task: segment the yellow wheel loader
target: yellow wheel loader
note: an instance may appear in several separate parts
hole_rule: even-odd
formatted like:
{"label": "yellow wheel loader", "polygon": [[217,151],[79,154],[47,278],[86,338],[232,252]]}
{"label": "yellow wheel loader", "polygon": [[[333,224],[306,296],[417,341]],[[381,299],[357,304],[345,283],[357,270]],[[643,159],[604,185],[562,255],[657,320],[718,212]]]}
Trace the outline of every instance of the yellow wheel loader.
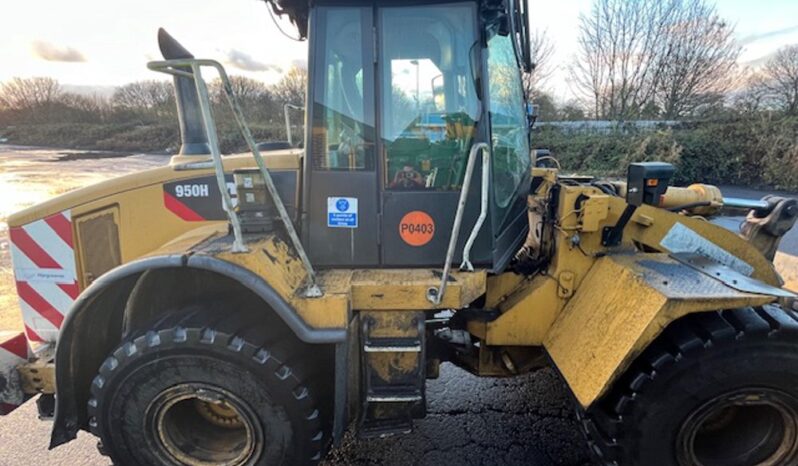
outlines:
{"label": "yellow wheel loader", "polygon": [[[37,394],[41,417],[53,417],[52,448],[71,441],[81,429],[97,435],[102,451],[119,465],[229,465],[316,464],[352,428],[362,436],[383,437],[409,432],[426,410],[425,384],[446,361],[479,376],[510,377],[552,365],[569,388],[590,448],[601,465],[798,465],[798,317],[772,261],[781,237],[793,226],[798,210],[795,200],[771,197],[755,202],[726,198],[713,186],[670,187],[673,166],[655,162],[631,164],[625,182],[564,174],[529,148],[532,121],[520,74],[531,69],[526,3],[515,0],[317,2],[270,0],[275,13],[289,16],[309,46],[304,145],[259,145],[254,141],[221,64],[196,58],[162,30],[158,36],[164,60],[147,65],[174,78],[183,147],[168,165],[72,191],[9,218],[11,249],[26,333],[2,343],[0,398],[4,412]],[[249,153],[222,156],[203,73],[218,73]],[[730,208],[749,212],[740,233],[728,231],[710,220]]]}

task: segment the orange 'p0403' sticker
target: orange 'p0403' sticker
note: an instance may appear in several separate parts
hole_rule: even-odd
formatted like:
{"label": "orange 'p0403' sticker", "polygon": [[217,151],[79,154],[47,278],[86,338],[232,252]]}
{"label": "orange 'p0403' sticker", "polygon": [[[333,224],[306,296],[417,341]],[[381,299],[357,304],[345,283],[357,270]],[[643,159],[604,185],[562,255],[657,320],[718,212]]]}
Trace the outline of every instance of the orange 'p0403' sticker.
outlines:
{"label": "orange 'p0403' sticker", "polygon": [[431,241],[435,232],[435,223],[431,216],[425,212],[421,211],[411,211],[403,216],[399,224],[399,233],[402,240],[409,245],[417,247],[425,245]]}

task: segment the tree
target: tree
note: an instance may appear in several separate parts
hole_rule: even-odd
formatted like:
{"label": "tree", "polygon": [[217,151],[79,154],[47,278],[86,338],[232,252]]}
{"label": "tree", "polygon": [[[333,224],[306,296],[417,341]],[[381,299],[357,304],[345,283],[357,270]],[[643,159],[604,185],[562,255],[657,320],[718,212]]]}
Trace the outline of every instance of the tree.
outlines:
{"label": "tree", "polygon": [[595,0],[591,13],[580,17],[579,53],[571,71],[574,82],[597,118],[624,120],[638,118],[644,110],[658,109],[664,115],[671,118],[681,117],[718,98],[729,88],[727,79],[733,69],[740,50],[733,40],[733,28],[717,16],[715,8],[700,0],[640,0],[632,2],[625,0]]}
{"label": "tree", "polygon": [[550,95],[546,93],[538,93],[537,97],[534,99],[533,103],[538,106],[538,121],[554,121],[559,119],[559,113],[554,98]]}
{"label": "tree", "polygon": [[580,104],[576,101],[570,101],[560,108],[559,115],[560,113],[560,119],[564,121],[581,121],[586,119],[585,111]]}
{"label": "tree", "polygon": [[703,107],[720,102],[734,80],[736,63],[740,50],[733,37],[733,28],[717,14],[715,7],[706,4],[701,0],[688,0],[678,3],[673,9],[665,33],[667,47],[661,51],[665,53],[657,59],[662,61],[661,74],[657,80],[656,101],[665,119],[676,119],[693,113]]}
{"label": "tree", "polygon": [[68,92],[64,92],[59,98],[57,103],[52,106],[53,110],[51,112],[54,121],[64,121],[88,123],[100,123],[108,120],[112,112],[112,107],[108,99],[98,95],[82,95]]}
{"label": "tree", "polygon": [[653,97],[654,85],[659,72],[657,68],[660,64],[655,58],[659,53],[669,12],[666,3],[655,0],[642,0],[634,2],[623,0],[596,0],[589,15],[580,15],[579,53],[571,71],[577,88],[590,103],[596,118],[628,119],[637,117],[641,108]]}
{"label": "tree", "polygon": [[536,99],[542,92],[542,88],[555,69],[550,63],[555,51],[554,45],[545,31],[536,30],[530,37],[530,49],[533,62],[535,66],[531,72],[523,74],[523,79],[524,89],[528,100]]}
{"label": "tree", "polygon": [[116,89],[111,98],[111,103],[115,108],[139,112],[149,113],[157,117],[173,117],[175,109],[174,96],[174,91],[172,83],[168,81],[145,80],[130,83],[122,86]]}
{"label": "tree", "polygon": [[307,70],[299,67],[293,66],[273,88],[276,100],[281,104],[289,103],[299,105],[304,105],[305,101],[306,88],[308,77]]}
{"label": "tree", "polygon": [[[252,102],[261,100],[271,97],[271,92],[267,85],[257,80],[242,76],[232,75],[229,78],[232,91],[243,105]],[[227,99],[222,88],[220,79],[215,79],[209,85],[209,92],[213,101],[220,103],[226,104]]]}
{"label": "tree", "polygon": [[[259,122],[270,122],[281,121],[282,108],[275,103],[274,93],[267,85],[260,81],[242,76],[233,75],[229,77],[232,91],[240,104],[247,119]],[[229,108],[229,104],[222,88],[220,79],[216,79],[209,84],[209,92],[217,113],[222,117],[232,121],[232,114]]]}
{"label": "tree", "polygon": [[55,103],[62,94],[62,90],[60,85],[57,80],[47,77],[41,77],[25,78],[15,77],[4,83],[0,84],[0,108],[19,111],[35,109]]}
{"label": "tree", "polygon": [[766,64],[762,71],[761,81],[759,85],[765,96],[766,101],[776,108],[792,116],[798,115],[798,45],[792,45],[780,49]]}

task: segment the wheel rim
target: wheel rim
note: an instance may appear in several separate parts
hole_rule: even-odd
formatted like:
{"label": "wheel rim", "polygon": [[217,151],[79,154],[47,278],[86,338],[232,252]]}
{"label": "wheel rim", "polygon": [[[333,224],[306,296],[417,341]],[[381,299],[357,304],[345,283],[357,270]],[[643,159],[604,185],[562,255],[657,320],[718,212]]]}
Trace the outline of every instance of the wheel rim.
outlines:
{"label": "wheel rim", "polygon": [[714,398],[691,413],[684,422],[677,438],[677,454],[680,465],[719,466],[765,466],[786,464],[795,457],[798,450],[798,416],[795,409],[796,401],[792,396],[777,390],[752,388],[738,391]]}
{"label": "wheel rim", "polygon": [[181,384],[165,390],[156,396],[147,408],[146,418],[148,423],[147,439],[167,464],[207,466],[245,466],[254,464],[260,455],[264,442],[263,431],[253,410],[238,397],[220,387],[204,384]]}

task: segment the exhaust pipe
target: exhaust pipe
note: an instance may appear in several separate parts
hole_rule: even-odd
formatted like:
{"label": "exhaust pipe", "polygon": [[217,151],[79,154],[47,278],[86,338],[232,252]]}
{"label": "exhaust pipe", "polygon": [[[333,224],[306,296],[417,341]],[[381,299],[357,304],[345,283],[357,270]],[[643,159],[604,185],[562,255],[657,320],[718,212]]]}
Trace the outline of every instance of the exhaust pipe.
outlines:
{"label": "exhaust pipe", "polygon": [[[206,155],[211,153],[199,105],[199,101],[195,85],[192,79],[184,76],[174,76],[174,85],[181,140],[180,155]],[[165,60],[176,59],[189,59],[195,57],[161,27],[158,32],[158,41],[160,50]],[[185,67],[184,71],[191,72],[191,67]]]}

